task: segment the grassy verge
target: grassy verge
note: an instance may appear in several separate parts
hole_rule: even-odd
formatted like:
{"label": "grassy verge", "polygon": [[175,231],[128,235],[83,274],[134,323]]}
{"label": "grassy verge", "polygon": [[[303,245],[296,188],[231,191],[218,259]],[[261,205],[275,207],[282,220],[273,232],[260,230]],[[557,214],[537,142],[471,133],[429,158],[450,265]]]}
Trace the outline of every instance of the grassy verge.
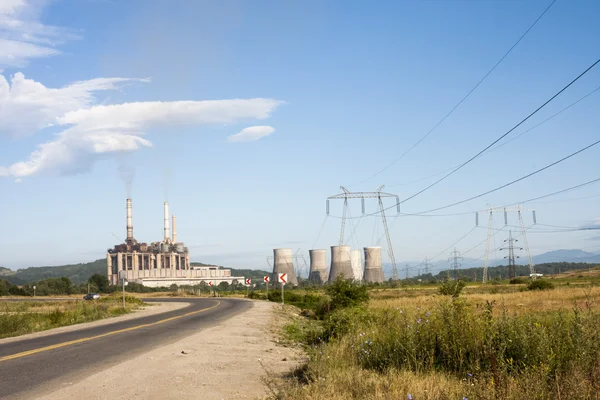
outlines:
{"label": "grassy verge", "polygon": [[[434,291],[422,292],[416,296],[409,291],[397,290],[392,298],[389,291],[383,297],[379,291],[368,303],[354,304],[325,313],[322,319],[295,317],[284,329],[284,336],[305,345],[309,362],[292,375],[288,385],[276,395],[283,399],[506,399],[600,399],[600,317],[596,305],[600,292],[597,288],[588,289],[562,288],[543,292],[467,293],[453,297],[440,295]],[[534,304],[540,303],[532,309],[522,308],[522,304]]]}
{"label": "grassy verge", "polygon": [[0,338],[10,337],[70,325],[97,320],[128,313],[144,304],[140,299],[126,295],[126,304],[124,309],[121,296],[113,295],[93,301],[51,301],[47,302],[37,301],[0,302]]}

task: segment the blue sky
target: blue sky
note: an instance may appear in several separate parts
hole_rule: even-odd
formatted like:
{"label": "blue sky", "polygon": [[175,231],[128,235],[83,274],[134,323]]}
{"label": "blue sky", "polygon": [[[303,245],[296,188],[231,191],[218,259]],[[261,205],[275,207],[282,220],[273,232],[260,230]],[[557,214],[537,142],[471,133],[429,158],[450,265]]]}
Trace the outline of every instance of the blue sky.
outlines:
{"label": "blue sky", "polygon": [[[490,69],[548,6],[550,1],[381,1],[374,3],[359,1],[184,1],[174,2],[75,0],[49,1],[6,0],[0,8],[0,67],[7,82],[0,96],[0,219],[5,223],[0,242],[0,264],[13,268],[87,261],[104,257],[105,251],[125,236],[125,201],[127,190],[118,170],[133,170],[134,236],[141,241],[159,241],[162,230],[162,203],[166,198],[178,219],[178,237],[190,247],[192,260],[236,267],[265,268],[274,247],[291,247],[308,258],[308,248],[327,248],[338,241],[342,203],[331,203],[331,217],[325,218],[325,198],[340,192],[340,184],[357,191],[372,191],[382,184],[402,199],[412,195],[442,176],[420,180],[463,162],[500,136],[599,58],[600,28],[595,17],[600,11],[599,2],[559,0],[470,97],[420,145],[376,177],[362,182],[392,162],[438,122]],[[503,147],[481,157],[436,186],[402,205],[402,213],[414,213],[449,204],[488,190],[540,168],[597,140],[600,126],[600,90],[563,113]],[[435,256],[474,228],[475,214],[444,217],[396,217],[394,208],[387,214],[398,264]],[[594,148],[516,185],[439,213],[462,213],[517,202],[598,178],[599,148]],[[524,206],[536,209],[538,223],[572,227],[600,223],[600,183]],[[529,230],[528,239],[533,255],[561,247],[600,251],[597,232],[551,232],[551,227],[540,225]],[[600,86],[599,65],[505,140],[509,140]],[[376,217],[349,221],[346,241],[356,248],[375,244],[383,231]],[[455,246],[464,253],[486,239],[486,216],[480,216],[480,225]],[[485,242],[464,255],[476,259],[484,254]],[[360,200],[350,204],[352,217],[360,217]],[[50,143],[29,162],[32,153],[43,143]],[[498,246],[509,234],[501,231],[495,238]],[[375,211],[376,203],[370,200],[366,209]],[[525,214],[525,225],[531,225],[531,214]],[[433,261],[449,258],[449,251]]]}

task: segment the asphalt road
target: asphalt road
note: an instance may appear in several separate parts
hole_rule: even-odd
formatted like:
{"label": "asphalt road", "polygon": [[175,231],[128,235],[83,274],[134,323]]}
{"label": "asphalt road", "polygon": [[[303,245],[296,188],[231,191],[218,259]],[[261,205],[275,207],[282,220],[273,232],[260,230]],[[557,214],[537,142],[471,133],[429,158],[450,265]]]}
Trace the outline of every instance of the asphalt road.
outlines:
{"label": "asphalt road", "polygon": [[214,298],[156,299],[145,299],[149,302],[156,301],[164,302],[175,301],[191,302],[191,306],[160,314],[52,335],[7,343],[0,342],[0,399],[30,399],[60,385],[74,382],[140,354],[198,332],[244,311],[251,307],[251,303],[242,299]]}

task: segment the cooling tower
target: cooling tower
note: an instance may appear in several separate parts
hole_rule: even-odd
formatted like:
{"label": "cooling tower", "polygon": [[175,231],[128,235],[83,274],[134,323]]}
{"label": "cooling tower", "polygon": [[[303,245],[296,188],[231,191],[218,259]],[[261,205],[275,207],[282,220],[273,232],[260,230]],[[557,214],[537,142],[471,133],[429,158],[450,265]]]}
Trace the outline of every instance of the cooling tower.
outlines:
{"label": "cooling tower", "polygon": [[274,258],[273,277],[272,282],[279,286],[278,281],[278,273],[287,273],[288,280],[287,281],[289,284],[298,285],[296,274],[294,269],[292,249],[290,248],[286,248],[282,249],[274,249]]}
{"label": "cooling tower", "polygon": [[314,283],[321,284],[327,282],[327,272],[326,255],[327,249],[315,249],[309,250],[310,260],[310,267],[309,280]]}
{"label": "cooling tower", "polygon": [[360,250],[352,250],[350,254],[351,260],[351,265],[354,279],[357,281],[361,281],[363,276],[362,256]]}
{"label": "cooling tower", "polygon": [[381,251],[381,247],[377,246],[378,247],[365,247],[364,250],[365,259],[364,264],[365,262],[364,274],[363,278],[365,282],[384,282],[384,276],[382,266]]}
{"label": "cooling tower", "polygon": [[350,246],[343,245],[341,246],[331,246],[331,253],[332,257],[331,262],[331,266],[328,281],[332,282],[341,274],[343,278],[350,280],[354,279],[351,262],[350,255]]}

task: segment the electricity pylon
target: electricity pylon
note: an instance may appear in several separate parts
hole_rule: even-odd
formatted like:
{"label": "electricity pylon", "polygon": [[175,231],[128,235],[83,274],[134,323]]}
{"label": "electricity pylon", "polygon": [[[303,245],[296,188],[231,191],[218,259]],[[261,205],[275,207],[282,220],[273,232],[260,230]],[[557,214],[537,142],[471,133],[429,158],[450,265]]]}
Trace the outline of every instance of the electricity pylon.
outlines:
{"label": "electricity pylon", "polygon": [[[516,273],[515,256],[514,252],[515,248],[512,242],[518,242],[518,240],[512,238],[512,231],[509,230],[509,239],[503,241],[508,243],[508,248],[500,248],[500,250],[508,250],[508,256],[503,258],[508,258],[509,265],[508,266],[508,275],[510,280],[516,277]],[[524,249],[520,247],[516,249],[522,250]],[[520,258],[517,255],[516,258]]]}
{"label": "electricity pylon", "polygon": [[348,213],[348,199],[361,199],[362,205],[362,213],[365,214],[365,199],[370,198],[374,198],[378,199],[379,213],[381,217],[383,224],[387,241],[388,249],[388,254],[392,264],[392,277],[395,281],[399,279],[396,262],[390,237],[385,212],[385,208],[383,204],[383,198],[387,198],[392,197],[396,198],[396,202],[397,212],[400,213],[400,204],[398,195],[381,192],[385,185],[381,185],[375,192],[351,192],[341,185],[340,187],[343,191],[343,193],[328,197],[326,211],[329,215],[329,200],[338,199],[344,199],[344,205],[339,242],[340,246],[344,244],[345,225]]}
{"label": "electricity pylon", "polygon": [[[525,226],[523,220],[522,211],[532,211],[533,223],[536,224],[536,217],[535,210],[530,210],[523,208],[519,205],[515,207],[503,207],[497,208],[489,207],[489,209],[484,212],[489,212],[488,229],[484,268],[482,282],[483,284],[487,283],[488,277],[488,265],[490,248],[493,226],[493,213],[498,212],[503,212],[505,225],[508,225],[508,212],[516,212],[518,216],[519,225],[527,253],[530,273],[531,277],[535,280],[536,277],[528,244]],[[479,217],[479,213],[476,213],[476,224],[478,227]]]}
{"label": "electricity pylon", "polygon": [[458,271],[461,265],[463,265],[458,261],[461,260],[462,262],[463,257],[460,257],[460,252],[459,253],[456,249],[456,247],[452,253],[451,252],[452,257],[448,259],[451,261],[451,268],[453,269],[454,275],[454,279],[458,281]]}

